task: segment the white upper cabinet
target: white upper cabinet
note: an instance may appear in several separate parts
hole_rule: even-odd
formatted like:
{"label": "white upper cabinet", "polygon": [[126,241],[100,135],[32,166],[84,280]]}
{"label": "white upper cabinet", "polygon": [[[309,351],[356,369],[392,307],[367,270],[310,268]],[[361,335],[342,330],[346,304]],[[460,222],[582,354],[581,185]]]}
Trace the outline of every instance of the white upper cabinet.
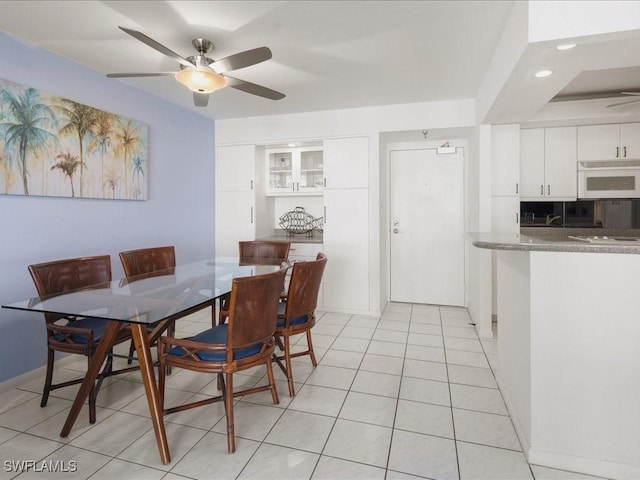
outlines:
{"label": "white upper cabinet", "polygon": [[324,141],[324,189],[347,188],[368,188],[369,184],[368,171],[369,173],[369,137],[355,137],[351,138],[329,139]]}
{"label": "white upper cabinet", "polygon": [[272,149],[266,150],[267,175],[267,195],[290,195],[317,194],[322,192],[324,179],[323,168],[323,147],[301,147],[299,148]]}
{"label": "white upper cabinet", "polygon": [[578,160],[607,160],[636,159],[640,158],[640,123],[628,123],[626,124],[615,124],[582,126],[578,127]]}
{"label": "white upper cabinet", "polygon": [[231,146],[219,146],[216,150],[215,168],[216,176],[216,191],[250,191],[255,189],[255,145],[233,145]]}
{"label": "white upper cabinet", "polygon": [[533,199],[538,200],[544,198],[545,191],[544,187],[545,181],[545,131],[542,127],[537,129],[528,129],[520,131],[520,175],[521,187],[520,194],[522,199]]}
{"label": "white upper cabinet", "polygon": [[577,127],[559,127],[561,128],[529,129],[521,130],[520,181],[520,199],[526,201],[537,200],[572,201],[577,199]]}
{"label": "white upper cabinet", "polygon": [[506,196],[519,195],[520,137],[520,128],[516,123],[511,125],[495,125],[491,127],[491,151],[492,173],[492,195],[497,196]]}

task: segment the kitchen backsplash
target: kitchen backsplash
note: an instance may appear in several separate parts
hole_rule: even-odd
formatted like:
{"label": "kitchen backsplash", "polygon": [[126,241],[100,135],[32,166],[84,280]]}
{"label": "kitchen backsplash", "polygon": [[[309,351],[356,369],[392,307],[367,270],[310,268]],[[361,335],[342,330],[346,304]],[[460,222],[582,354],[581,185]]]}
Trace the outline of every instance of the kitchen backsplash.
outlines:
{"label": "kitchen backsplash", "polygon": [[594,228],[623,229],[640,228],[640,199],[601,199],[599,200],[584,200],[569,202],[520,202],[520,209],[521,227],[530,227],[543,226],[573,228]]}

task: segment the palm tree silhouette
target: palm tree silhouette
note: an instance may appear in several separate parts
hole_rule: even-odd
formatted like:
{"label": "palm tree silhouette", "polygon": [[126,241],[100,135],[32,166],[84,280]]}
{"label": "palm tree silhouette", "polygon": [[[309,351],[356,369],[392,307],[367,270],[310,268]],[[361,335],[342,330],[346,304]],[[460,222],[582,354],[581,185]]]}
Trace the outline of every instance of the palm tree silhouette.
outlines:
{"label": "palm tree silhouette", "polygon": [[80,196],[83,197],[84,169],[84,155],[83,146],[85,137],[93,133],[92,131],[96,123],[96,114],[97,110],[91,107],[66,99],[61,99],[63,103],[58,108],[67,118],[67,122],[59,131],[64,134],[74,133],[78,136],[80,159]]}
{"label": "palm tree silhouette", "polygon": [[72,153],[66,153],[62,153],[56,156],[56,159],[63,159],[56,164],[52,166],[50,170],[60,169],[69,179],[71,186],[72,197],[75,197],[75,194],[73,182],[73,176],[78,167],[81,166],[81,162],[78,157],[71,154]]}
{"label": "palm tree silhouette", "polygon": [[39,93],[35,88],[27,88],[20,96],[6,89],[0,90],[0,98],[7,106],[13,121],[4,122],[0,124],[0,131],[5,135],[5,150],[17,149],[19,159],[18,166],[22,179],[24,195],[29,195],[27,179],[29,175],[27,163],[27,155],[29,151],[35,155],[44,148],[48,141],[58,142],[58,138],[46,128],[54,128],[56,124],[56,118],[54,113],[46,104],[38,103]]}
{"label": "palm tree silhouette", "polygon": [[140,177],[145,175],[144,168],[144,160],[141,156],[137,156],[133,158],[132,165],[133,174],[135,175],[136,182],[135,199],[143,192],[140,186]]}
{"label": "palm tree silhouette", "polygon": [[127,192],[128,188],[127,167],[127,157],[134,148],[139,139],[136,135],[137,129],[135,125],[131,120],[127,120],[126,123],[119,122],[119,130],[115,132],[116,139],[118,143],[115,149],[116,153],[123,153],[124,175],[125,198],[128,198]]}
{"label": "palm tree silhouette", "polygon": [[96,120],[94,130],[95,135],[88,144],[88,148],[91,150],[100,149],[101,157],[101,163],[100,184],[104,185],[104,156],[111,143],[111,139],[113,132],[113,114],[100,110],[96,112]]}

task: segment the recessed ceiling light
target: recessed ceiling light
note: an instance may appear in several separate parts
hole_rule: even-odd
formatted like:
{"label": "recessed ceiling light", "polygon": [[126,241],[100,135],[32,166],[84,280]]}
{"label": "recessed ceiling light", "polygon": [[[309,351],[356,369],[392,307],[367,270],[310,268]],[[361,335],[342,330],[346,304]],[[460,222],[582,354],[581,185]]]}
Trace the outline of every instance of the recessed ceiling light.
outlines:
{"label": "recessed ceiling light", "polygon": [[563,45],[558,45],[556,48],[559,50],[568,50],[573,48],[576,47],[576,44],[561,44]]}
{"label": "recessed ceiling light", "polygon": [[549,70],[542,70],[535,73],[535,77],[540,78],[546,77],[551,75],[553,71]]}

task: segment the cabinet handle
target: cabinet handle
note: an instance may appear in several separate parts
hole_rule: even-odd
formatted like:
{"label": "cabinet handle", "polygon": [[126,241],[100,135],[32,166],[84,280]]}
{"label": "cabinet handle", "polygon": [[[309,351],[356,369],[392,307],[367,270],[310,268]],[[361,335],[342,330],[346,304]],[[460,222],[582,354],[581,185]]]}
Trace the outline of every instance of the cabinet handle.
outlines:
{"label": "cabinet handle", "polygon": [[296,190],[299,191],[299,183],[296,183]]}
{"label": "cabinet handle", "polygon": [[548,184],[547,187],[547,196],[550,196],[550,184]]}
{"label": "cabinet handle", "polygon": [[616,158],[619,158],[620,156],[620,148],[618,147],[616,147]]}
{"label": "cabinet handle", "polygon": [[325,224],[327,223],[326,206],[324,206],[323,209],[323,223]]}
{"label": "cabinet handle", "polygon": [[544,196],[544,185],[541,185],[540,188],[540,195],[543,196]]}
{"label": "cabinet handle", "polygon": [[253,212],[254,208],[253,205],[250,209],[250,223],[252,224],[254,223],[253,218]]}
{"label": "cabinet handle", "polygon": [[516,194],[520,193],[518,192],[519,188],[519,184],[517,182],[515,185],[515,194]]}
{"label": "cabinet handle", "polygon": [[327,188],[326,187],[326,177],[324,177],[323,180],[323,187]]}
{"label": "cabinet handle", "polygon": [[520,223],[519,222],[519,213],[516,212],[516,224]]}
{"label": "cabinet handle", "polygon": [[254,182],[252,179],[250,182],[250,189],[253,190],[254,188]]}
{"label": "cabinet handle", "polygon": [[627,158],[626,157],[627,155],[627,150],[625,145],[623,148],[623,157]]}

